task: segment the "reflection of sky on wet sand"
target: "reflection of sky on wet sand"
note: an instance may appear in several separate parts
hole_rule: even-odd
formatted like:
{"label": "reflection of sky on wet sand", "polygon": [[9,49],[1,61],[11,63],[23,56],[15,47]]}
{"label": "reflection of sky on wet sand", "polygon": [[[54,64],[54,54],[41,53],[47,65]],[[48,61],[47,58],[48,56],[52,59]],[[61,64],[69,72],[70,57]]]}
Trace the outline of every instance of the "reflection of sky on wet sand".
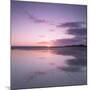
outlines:
{"label": "reflection of sky on wet sand", "polygon": [[31,50],[17,50],[19,49],[12,50],[12,88],[27,88],[38,87],[55,86],[69,85],[80,84],[86,84],[86,52],[86,48],[81,47],[77,47],[69,48],[65,47],[67,48],[55,48],[49,49]]}

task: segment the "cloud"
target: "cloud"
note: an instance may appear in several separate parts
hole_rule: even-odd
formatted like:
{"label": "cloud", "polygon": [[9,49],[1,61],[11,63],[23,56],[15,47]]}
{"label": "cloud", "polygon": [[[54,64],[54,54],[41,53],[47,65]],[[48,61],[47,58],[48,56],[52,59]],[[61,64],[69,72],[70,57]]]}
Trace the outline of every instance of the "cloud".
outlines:
{"label": "cloud", "polygon": [[[66,30],[66,34],[71,35],[73,35],[77,37],[78,36],[82,36],[87,35],[87,26],[85,22],[65,22],[67,23],[63,23],[56,26],[58,27],[67,28],[67,30],[65,29]],[[63,28],[63,30],[64,30],[64,29]]]}
{"label": "cloud", "polygon": [[86,25],[83,25],[86,23],[82,22],[65,22],[67,23],[63,23],[56,26],[56,27],[60,27],[67,28],[65,27],[72,28],[79,28]]}
{"label": "cloud", "polygon": [[62,46],[75,45],[86,45],[86,37],[73,37],[75,38],[67,39],[69,38],[65,39],[57,39],[52,41],[53,45],[58,46]]}
{"label": "cloud", "polygon": [[26,12],[26,13],[29,18],[30,19],[35,23],[45,23],[49,25],[56,26],[58,24],[56,22],[47,20],[48,19],[43,19],[39,18],[32,14],[28,12]]}
{"label": "cloud", "polygon": [[[53,45],[60,46],[75,45],[86,45],[87,37],[86,39],[87,35],[86,37],[87,33],[87,30],[86,23],[81,21],[75,22],[68,22],[62,23],[57,25],[57,23],[48,21],[48,20],[38,18],[28,12],[27,15],[29,16],[29,20],[30,19],[35,23],[46,23],[50,25],[52,24],[50,23],[55,23],[53,25],[57,27],[57,28],[61,28],[59,27],[64,28],[69,28],[67,30],[65,29],[66,30],[65,34],[69,35],[73,35],[75,37],[70,39],[69,38],[65,39],[59,39],[51,41],[53,42]],[[47,42],[40,42],[38,43],[44,45],[45,44],[46,46]],[[51,32],[52,32],[56,31],[53,29],[48,30]],[[43,38],[46,36],[40,35],[39,36],[39,37]]]}
{"label": "cloud", "polygon": [[43,19],[40,19],[36,17],[28,12],[27,13],[27,14],[29,18],[30,19],[35,23],[47,23],[49,22]]}
{"label": "cloud", "polygon": [[68,29],[67,34],[70,34],[78,36],[79,35],[86,35],[87,33],[87,29],[85,28],[78,28],[80,29],[77,28],[75,29]]}
{"label": "cloud", "polygon": [[[63,46],[66,45],[64,46],[69,45],[80,45],[81,44],[86,45],[87,39],[87,30],[86,23],[84,22],[65,22],[67,23],[63,23],[56,26],[58,27],[67,28],[66,30],[65,28],[66,32],[65,33],[69,35],[73,35],[75,37],[70,39],[69,38],[65,39],[58,39],[53,41],[54,45],[59,45]],[[63,28],[63,30],[64,30],[64,29]]]}

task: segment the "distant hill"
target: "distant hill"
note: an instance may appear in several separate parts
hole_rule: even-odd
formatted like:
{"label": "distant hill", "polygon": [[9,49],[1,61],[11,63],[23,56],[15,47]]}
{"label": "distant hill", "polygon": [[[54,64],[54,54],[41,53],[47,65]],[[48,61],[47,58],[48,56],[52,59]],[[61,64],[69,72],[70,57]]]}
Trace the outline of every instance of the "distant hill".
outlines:
{"label": "distant hill", "polygon": [[11,49],[24,49],[35,48],[35,49],[38,48],[55,48],[68,47],[88,47],[85,45],[70,45],[66,46],[49,46],[51,47],[45,46],[11,46]]}

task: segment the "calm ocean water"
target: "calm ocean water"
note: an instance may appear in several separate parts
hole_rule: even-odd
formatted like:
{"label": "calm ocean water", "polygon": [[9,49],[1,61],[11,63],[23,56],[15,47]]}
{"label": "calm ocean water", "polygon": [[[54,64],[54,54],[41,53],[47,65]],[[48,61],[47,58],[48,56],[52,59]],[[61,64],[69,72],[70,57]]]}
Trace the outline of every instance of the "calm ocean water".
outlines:
{"label": "calm ocean water", "polygon": [[18,89],[36,88],[41,87],[58,86],[75,85],[83,85],[87,84],[87,62],[86,47],[66,47],[62,48],[52,48],[32,49],[12,49],[11,52],[11,88],[15,90]]}

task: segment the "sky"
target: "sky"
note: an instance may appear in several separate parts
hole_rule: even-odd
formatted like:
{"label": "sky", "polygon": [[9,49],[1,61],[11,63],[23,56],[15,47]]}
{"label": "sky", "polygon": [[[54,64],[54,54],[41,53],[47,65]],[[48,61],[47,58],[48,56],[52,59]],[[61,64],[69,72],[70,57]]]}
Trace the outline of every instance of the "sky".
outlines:
{"label": "sky", "polygon": [[34,2],[16,1],[12,1],[11,4],[11,45],[14,46],[60,46],[75,45],[79,45],[83,44],[86,45],[87,31],[87,27],[86,23],[87,15],[86,16],[87,11],[87,7],[84,5],[76,5],[52,3],[48,3]]}

